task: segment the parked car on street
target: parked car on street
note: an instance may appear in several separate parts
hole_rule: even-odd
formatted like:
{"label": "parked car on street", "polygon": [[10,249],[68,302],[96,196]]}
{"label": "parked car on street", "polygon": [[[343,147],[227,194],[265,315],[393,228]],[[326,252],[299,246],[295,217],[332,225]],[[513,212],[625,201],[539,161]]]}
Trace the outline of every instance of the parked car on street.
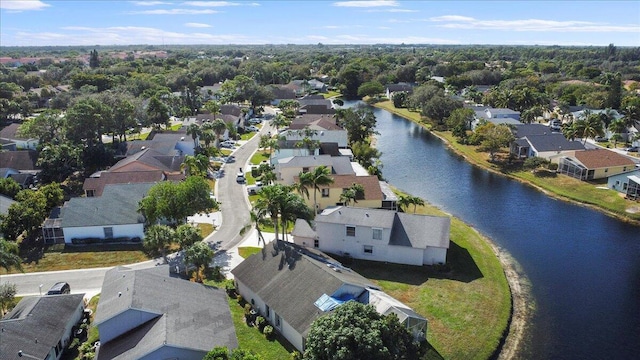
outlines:
{"label": "parked car on street", "polygon": [[244,184],[246,180],[244,174],[245,173],[239,172],[236,177],[236,182],[242,184]]}
{"label": "parked car on street", "polygon": [[247,191],[248,195],[254,195],[260,192],[262,188],[263,185],[261,181],[257,181],[254,185],[251,185],[247,186]]}
{"label": "parked car on street", "polygon": [[594,140],[597,142],[605,142],[609,140],[605,137],[600,136],[596,136]]}
{"label": "parked car on street", "polygon": [[231,140],[226,140],[221,143],[220,146],[224,148],[234,148],[235,146],[235,142]]}
{"label": "parked car on street", "polygon": [[639,148],[636,146],[631,146],[633,147],[629,147],[625,149],[628,152],[638,152]]}
{"label": "parked car on street", "polygon": [[251,132],[255,132],[259,131],[259,128],[253,125],[252,125],[245,127],[245,130]]}
{"label": "parked car on street", "polygon": [[257,124],[261,123],[264,120],[260,118],[251,118],[250,120],[249,118],[249,123],[254,125]]}
{"label": "parked car on street", "polygon": [[64,282],[57,282],[47,291],[46,295],[54,295],[69,294],[70,292],[70,286],[68,283]]}

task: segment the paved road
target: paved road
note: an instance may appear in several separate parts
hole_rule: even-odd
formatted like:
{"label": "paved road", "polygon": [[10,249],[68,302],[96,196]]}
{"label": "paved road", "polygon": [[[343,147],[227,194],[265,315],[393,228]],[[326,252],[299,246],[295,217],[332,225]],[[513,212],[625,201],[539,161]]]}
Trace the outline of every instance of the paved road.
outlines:
{"label": "paved road", "polygon": [[[240,230],[245,226],[250,224],[249,207],[245,186],[236,183],[236,174],[241,167],[245,169],[246,164],[258,147],[260,135],[275,130],[266,122],[259,134],[233,152],[237,162],[223,165],[226,175],[216,181],[216,192],[217,198],[221,203],[220,209],[223,214],[222,223],[216,231],[204,240],[219,250],[220,256],[224,257],[226,251],[238,245],[245,237],[240,235]],[[0,283],[9,282],[17,285],[17,296],[24,296],[37,295],[47,291],[55,282],[64,281],[69,282],[72,293],[86,293],[89,297],[99,292],[101,288],[105,272],[112,267],[101,268],[5,275],[0,276]],[[126,265],[137,269],[155,267],[160,261],[156,259],[136,264]],[[170,263],[173,271],[175,266],[180,264],[180,253],[172,256]]]}

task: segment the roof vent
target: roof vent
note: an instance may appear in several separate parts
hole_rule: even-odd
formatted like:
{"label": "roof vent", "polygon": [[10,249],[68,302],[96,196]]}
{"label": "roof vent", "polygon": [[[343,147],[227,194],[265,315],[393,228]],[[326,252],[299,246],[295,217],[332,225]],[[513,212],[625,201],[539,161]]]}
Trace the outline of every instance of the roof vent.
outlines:
{"label": "roof vent", "polygon": [[141,150],[145,150],[146,148],[146,146],[142,146],[141,149]]}
{"label": "roof vent", "polygon": [[122,296],[122,292],[118,292],[118,297],[121,297]]}

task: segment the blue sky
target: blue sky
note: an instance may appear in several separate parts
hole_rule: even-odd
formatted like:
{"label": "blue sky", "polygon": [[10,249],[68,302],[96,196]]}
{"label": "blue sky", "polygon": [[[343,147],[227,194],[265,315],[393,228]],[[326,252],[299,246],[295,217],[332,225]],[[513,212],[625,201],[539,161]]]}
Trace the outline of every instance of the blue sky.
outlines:
{"label": "blue sky", "polygon": [[640,46],[640,1],[386,1],[173,1],[126,1],[0,0],[0,46],[82,45],[175,44],[400,44],[495,44],[518,45],[595,45]]}

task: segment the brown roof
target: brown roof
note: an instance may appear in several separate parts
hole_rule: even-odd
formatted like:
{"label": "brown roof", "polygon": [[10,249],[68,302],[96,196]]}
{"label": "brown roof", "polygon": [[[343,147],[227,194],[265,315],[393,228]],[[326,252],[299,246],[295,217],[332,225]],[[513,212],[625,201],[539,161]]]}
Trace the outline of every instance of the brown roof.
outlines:
{"label": "brown roof", "polygon": [[609,167],[630,165],[632,167],[635,163],[629,158],[612,151],[604,149],[590,149],[592,150],[576,151],[574,156],[579,161],[588,169],[593,169]]}
{"label": "brown roof", "polygon": [[335,115],[330,114],[307,114],[294,118],[289,127],[289,128],[294,130],[303,129],[308,126],[309,128],[317,130],[319,128],[327,130],[343,130],[336,123]]}
{"label": "brown roof", "polygon": [[120,184],[143,183],[156,182],[164,180],[165,176],[163,172],[159,170],[153,170],[151,171],[141,171],[119,172],[102,172],[100,177],[90,178],[85,179],[83,186],[83,190],[94,190],[94,196],[101,196],[106,184]]}
{"label": "brown roof", "polygon": [[26,140],[26,139],[17,135],[18,129],[21,125],[17,123],[12,123],[7,126],[1,130],[0,131],[0,138],[9,139],[9,140],[20,139]]}
{"label": "brown roof", "polygon": [[26,171],[37,170],[36,166],[37,156],[37,152],[30,150],[21,150],[17,151],[12,151],[0,152],[0,168],[11,168],[17,170]]}
{"label": "brown roof", "polygon": [[362,185],[364,188],[364,200],[383,200],[383,194],[379,182],[378,177],[371,175],[367,176],[345,175],[332,175],[334,183],[324,188],[339,188],[343,189],[348,188],[355,183]]}

